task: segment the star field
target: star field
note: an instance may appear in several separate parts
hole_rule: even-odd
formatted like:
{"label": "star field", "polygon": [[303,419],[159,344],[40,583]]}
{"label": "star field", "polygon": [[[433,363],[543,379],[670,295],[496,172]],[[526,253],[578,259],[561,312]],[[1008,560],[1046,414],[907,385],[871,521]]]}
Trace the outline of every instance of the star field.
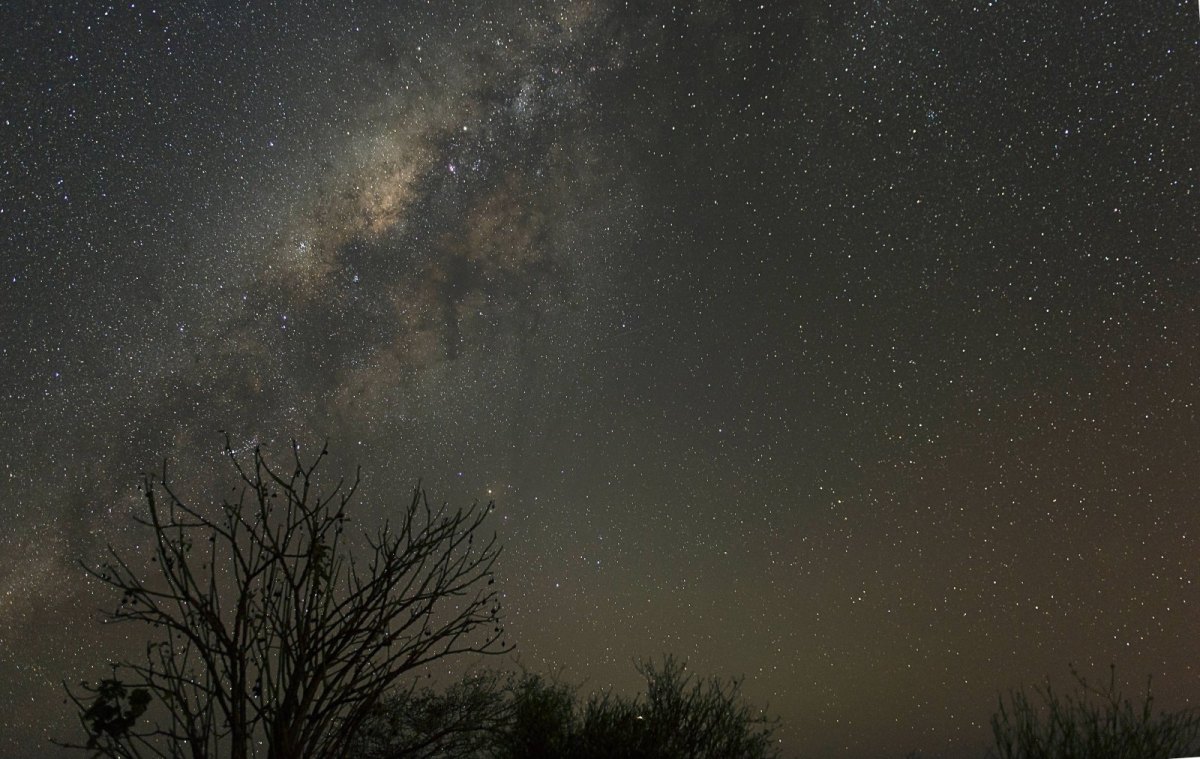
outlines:
{"label": "star field", "polygon": [[829,3],[406,2],[17,4],[0,50],[0,421],[5,434],[0,504],[0,757],[28,756],[73,728],[58,685],[141,645],[137,631],[102,625],[96,609],[108,602],[79,570],[109,543],[136,550],[137,477],[166,458],[199,498],[217,482],[222,429],[240,446],[329,443],[335,470],[365,469],[359,521],[377,519],[420,478],[434,499],[495,500],[506,627],[520,664],[600,687],[633,688],[632,659],[674,652],[698,672],[745,677],[746,695],[781,717],[784,756],[982,756],[999,690],[1115,665],[1131,687],[1152,675],[1162,707],[1196,706],[1200,698],[1197,474],[1200,470],[1200,263],[1196,214],[1197,8],[1184,2],[1096,2],[1079,9],[1006,3]]}

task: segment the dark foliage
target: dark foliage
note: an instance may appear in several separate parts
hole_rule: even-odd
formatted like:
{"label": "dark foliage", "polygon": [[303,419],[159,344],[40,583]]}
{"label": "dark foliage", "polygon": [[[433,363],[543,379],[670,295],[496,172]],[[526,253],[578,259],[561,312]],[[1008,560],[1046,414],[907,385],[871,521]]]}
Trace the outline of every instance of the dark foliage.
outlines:
{"label": "dark foliage", "polygon": [[85,681],[80,686],[94,694],[91,704],[83,711],[81,716],[89,733],[88,749],[98,749],[104,741],[118,738],[128,733],[145,712],[151,700],[150,692],[144,688],[128,688],[119,679],[106,678],[94,687]]}

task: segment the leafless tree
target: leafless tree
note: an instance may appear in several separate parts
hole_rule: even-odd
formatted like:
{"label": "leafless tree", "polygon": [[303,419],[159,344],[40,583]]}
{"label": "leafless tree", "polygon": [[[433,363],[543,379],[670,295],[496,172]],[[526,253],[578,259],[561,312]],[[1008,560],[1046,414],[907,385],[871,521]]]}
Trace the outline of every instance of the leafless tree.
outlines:
{"label": "leafless tree", "polygon": [[172,489],[165,464],[157,482],[144,478],[145,513],[136,520],[152,532],[150,566],[109,547],[109,560],[90,573],[122,595],[112,621],[144,623],[158,631],[143,661],[113,665],[113,677],[69,691],[88,736],[86,743],[67,744],[109,757],[212,757],[288,759],[347,756],[350,739],[387,693],[413,686],[416,668],[458,653],[504,653],[492,568],[500,550],[495,537],[480,538],[481,526],[492,505],[455,510],[431,507],[419,485],[395,524],[363,536],[363,560],[356,560],[344,533],[360,476],[322,491],[315,473],[328,451],[307,464],[293,442],[291,475],[280,474],[256,447],[250,460],[235,453],[226,437],[225,454],[239,478],[230,496],[213,512],[189,504]]}

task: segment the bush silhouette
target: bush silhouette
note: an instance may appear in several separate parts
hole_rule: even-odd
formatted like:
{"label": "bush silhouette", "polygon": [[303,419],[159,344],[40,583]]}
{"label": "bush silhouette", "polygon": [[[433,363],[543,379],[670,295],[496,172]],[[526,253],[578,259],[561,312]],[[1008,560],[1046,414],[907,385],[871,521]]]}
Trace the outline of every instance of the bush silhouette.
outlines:
{"label": "bush silhouette", "polygon": [[1200,745],[1200,715],[1194,710],[1154,714],[1149,678],[1143,695],[1136,701],[1123,696],[1117,687],[1114,666],[1107,684],[1094,687],[1072,667],[1071,672],[1077,686],[1075,693],[1059,694],[1048,684],[1032,688],[1032,694],[1020,689],[1001,697],[998,710],[991,719],[996,754],[1001,759],[1164,759],[1194,753]]}
{"label": "bush silhouette", "polygon": [[[428,719],[420,713],[427,703],[445,709],[437,697],[424,696],[394,700],[368,724],[358,751],[371,759],[396,759],[412,757],[476,757],[486,759],[765,759],[779,755],[772,737],[776,722],[744,703],[738,681],[692,678],[683,664],[668,655],[661,663],[645,662],[637,666],[646,681],[646,691],[631,698],[605,692],[581,701],[575,688],[539,674],[525,673],[498,680],[490,676],[472,678],[447,691],[446,697],[461,703],[473,702],[477,720],[449,721],[458,733],[451,751],[444,733],[448,722]],[[451,708],[450,713],[463,714],[463,709]]]}

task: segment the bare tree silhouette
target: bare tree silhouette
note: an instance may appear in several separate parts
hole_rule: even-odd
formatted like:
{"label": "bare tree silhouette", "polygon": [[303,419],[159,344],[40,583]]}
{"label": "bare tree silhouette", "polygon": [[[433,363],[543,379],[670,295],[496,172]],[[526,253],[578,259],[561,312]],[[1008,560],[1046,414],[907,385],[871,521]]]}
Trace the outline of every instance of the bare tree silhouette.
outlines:
{"label": "bare tree silhouette", "polygon": [[121,594],[113,621],[145,623],[162,634],[147,646],[145,661],[114,664],[112,677],[68,691],[87,734],[86,743],[60,743],[108,757],[211,757],[290,759],[347,756],[352,737],[389,691],[407,685],[405,675],[431,662],[465,652],[494,654],[505,652],[492,569],[500,550],[495,537],[477,539],[491,505],[455,510],[431,507],[419,485],[396,523],[365,536],[364,559],[357,560],[343,536],[360,475],[322,492],[314,476],[328,450],[307,464],[293,442],[291,474],[279,474],[256,447],[249,461],[233,450],[227,436],[224,451],[238,478],[231,495],[212,513],[185,502],[171,487],[166,464],[157,482],[144,478],[145,513],[136,520],[152,532],[150,570],[109,546],[109,560],[89,573]]}

